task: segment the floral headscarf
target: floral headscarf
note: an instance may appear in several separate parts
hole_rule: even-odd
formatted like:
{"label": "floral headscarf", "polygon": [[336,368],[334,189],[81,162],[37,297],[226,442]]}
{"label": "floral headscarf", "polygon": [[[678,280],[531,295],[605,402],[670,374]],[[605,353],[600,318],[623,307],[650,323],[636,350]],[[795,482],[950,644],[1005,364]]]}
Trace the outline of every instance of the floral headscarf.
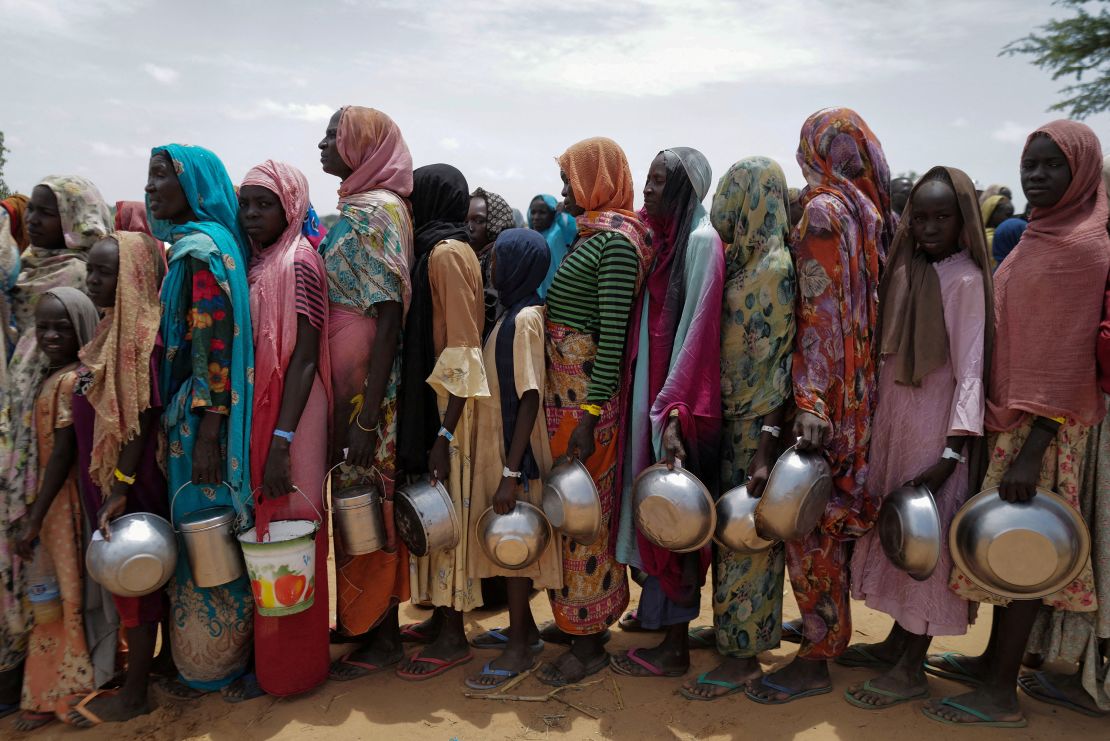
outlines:
{"label": "floral headscarf", "polygon": [[503,231],[514,227],[514,218],[512,209],[503,197],[478,186],[471,195],[472,198],[480,198],[486,201],[487,209],[487,235],[491,246]]}

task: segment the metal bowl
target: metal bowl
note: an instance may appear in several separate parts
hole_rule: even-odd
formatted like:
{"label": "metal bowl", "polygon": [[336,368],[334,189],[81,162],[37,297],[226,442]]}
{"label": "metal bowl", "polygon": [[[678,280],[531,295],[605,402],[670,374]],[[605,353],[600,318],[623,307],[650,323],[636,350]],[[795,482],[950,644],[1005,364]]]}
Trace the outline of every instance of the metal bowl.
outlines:
{"label": "metal bowl", "polygon": [[756,529],[754,515],[759,500],[749,495],[746,485],[733,488],[722,495],[716,502],[717,522],[713,539],[721,546],[733,552],[743,554],[752,554],[762,552],[774,545],[774,541],[761,538]]}
{"label": "metal bowl", "polygon": [[695,552],[709,543],[715,531],[717,516],[713,500],[708,490],[696,476],[679,466],[669,469],[665,463],[658,463],[643,470],[635,480],[632,488],[633,506],[637,527],[649,541],[659,547],[678,553]]}
{"label": "metal bowl", "polygon": [[450,495],[442,483],[437,481],[434,486],[427,478],[399,488],[394,497],[394,518],[399,536],[414,556],[422,557],[433,551],[454,549],[459,544],[461,531],[458,514]]}
{"label": "metal bowl", "polygon": [[955,563],[973,583],[993,594],[1008,598],[1026,600],[1038,599],[1058,591],[1075,579],[1086,565],[1090,554],[1090,534],[1080,514],[1058,495],[1040,488],[1029,502],[1011,503],[998,498],[998,487],[991,487],[970,498],[956,514],[949,530],[949,546]]}
{"label": "metal bowl", "polygon": [[934,497],[927,486],[907,486],[896,489],[885,497],[881,506],[876,527],[882,548],[891,562],[916,580],[923,581],[931,576],[940,559],[943,530]]}
{"label": "metal bowl", "polygon": [[496,514],[492,507],[485,510],[476,524],[475,532],[484,552],[494,563],[503,568],[513,570],[526,568],[539,559],[551,540],[551,526],[541,510],[527,502],[517,501],[512,511],[503,515]]}
{"label": "metal bowl", "polygon": [[592,477],[584,465],[577,458],[570,458],[552,468],[544,483],[541,502],[543,511],[552,527],[579,544],[586,545],[594,544],[600,535],[602,524],[602,509],[600,499]]}
{"label": "metal bowl", "polygon": [[170,579],[176,566],[178,554],[177,540],[172,525],[162,517],[149,513],[134,513],[123,515],[109,524],[110,540],[105,540],[97,530],[86,552],[85,564],[91,578],[113,594],[122,597],[140,597],[157,591]]}
{"label": "metal bowl", "polygon": [[828,464],[819,452],[797,450],[796,446],[792,446],[783,452],[773,467],[764,491],[755,509],[755,521],[758,532],[763,538],[790,542],[798,540],[810,534],[818,524],[826,508],[832,489],[831,471]]}

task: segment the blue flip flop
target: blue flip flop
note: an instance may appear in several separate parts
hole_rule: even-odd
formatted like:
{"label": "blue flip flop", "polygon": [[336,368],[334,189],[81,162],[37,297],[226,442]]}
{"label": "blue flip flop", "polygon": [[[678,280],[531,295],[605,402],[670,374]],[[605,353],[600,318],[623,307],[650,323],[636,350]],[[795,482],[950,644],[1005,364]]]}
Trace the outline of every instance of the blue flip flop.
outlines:
{"label": "blue flip flop", "polygon": [[1032,698],[1041,702],[1065,708],[1090,717],[1105,717],[1109,713],[1096,711],[1083,706],[1073,701],[1062,691],[1055,684],[1046,672],[1038,671],[1031,674],[1022,675],[1018,679],[1018,686],[1026,694]]}
{"label": "blue flip flop", "polygon": [[766,699],[754,694],[750,689],[745,690],[745,694],[749,699],[761,704],[770,705],[781,705],[805,698],[829,693],[832,689],[831,685],[807,690],[799,690],[782,685],[763,677],[759,683],[764,687],[788,695],[784,700]]}
{"label": "blue flip flop", "polygon": [[[471,646],[478,649],[499,649],[504,647],[508,643],[509,638],[503,631],[507,629],[499,628],[493,628],[476,636],[470,642]],[[539,639],[529,647],[533,652],[538,653],[542,651],[545,644],[543,639]]]}
{"label": "blue flip flop", "polygon": [[[495,684],[481,683],[471,678],[465,679],[465,684],[468,688],[480,691],[486,691],[498,689],[524,672],[518,672],[502,669],[497,669],[492,667],[492,661],[486,663],[480,671],[479,676],[484,677],[495,677],[503,680]],[[530,671],[535,667],[536,663],[534,661],[532,666],[523,671]]]}
{"label": "blue flip flop", "polygon": [[708,702],[715,701],[734,694],[745,691],[748,682],[735,683],[725,680],[721,680],[708,678],[708,672],[700,674],[695,681],[699,685],[706,685],[722,687],[726,689],[726,692],[716,695],[708,697],[702,696],[691,692],[684,687],[679,688],[680,694],[688,700],[695,701],[704,701]]}
{"label": "blue flip flop", "polygon": [[[958,658],[967,658],[964,654],[957,652],[945,652],[940,654],[930,655],[925,659],[923,668],[926,673],[934,676],[959,682],[972,687],[979,687],[983,682],[966,670]],[[929,663],[932,658],[941,659],[950,669],[941,668]]]}
{"label": "blue flip flop", "polygon": [[954,701],[950,698],[945,698],[940,701],[941,705],[953,708],[977,719],[973,721],[955,721],[942,717],[926,706],[922,708],[922,713],[931,720],[953,726],[970,727],[1015,728],[1024,728],[1029,724],[1025,718],[1015,721],[998,721],[991,716],[983,712]]}

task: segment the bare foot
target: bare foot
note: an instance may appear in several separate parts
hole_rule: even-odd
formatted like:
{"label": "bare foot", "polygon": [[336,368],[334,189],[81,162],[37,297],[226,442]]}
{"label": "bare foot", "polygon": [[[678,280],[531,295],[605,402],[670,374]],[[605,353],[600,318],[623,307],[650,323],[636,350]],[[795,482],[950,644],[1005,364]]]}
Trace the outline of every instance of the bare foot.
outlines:
{"label": "bare foot", "polygon": [[[747,693],[754,699],[769,704],[784,703],[796,698],[801,694],[815,690],[831,690],[831,682],[826,661],[820,660],[809,660],[796,658],[781,669],[764,677],[764,681],[753,682]],[[792,690],[789,694],[768,685],[767,681]]]}
{"label": "bare foot", "polygon": [[990,718],[990,722],[1013,723],[1024,724],[1025,720],[1018,705],[1015,693],[998,694],[984,686],[959,696],[930,701],[925,706],[926,716],[958,724],[974,725],[988,722],[982,718],[953,706],[952,703],[964,706]]}
{"label": "bare foot", "polygon": [[30,732],[42,727],[53,721],[55,717],[53,713],[40,713],[29,711],[22,711],[13,723],[13,727],[17,731],[24,733]]}
{"label": "bare foot", "polygon": [[712,680],[738,686],[747,684],[763,676],[762,668],[756,658],[736,658],[726,657],[716,668],[684,683],[683,688],[686,692],[697,697],[709,700],[728,694],[732,691],[729,687],[707,683],[703,680]]}

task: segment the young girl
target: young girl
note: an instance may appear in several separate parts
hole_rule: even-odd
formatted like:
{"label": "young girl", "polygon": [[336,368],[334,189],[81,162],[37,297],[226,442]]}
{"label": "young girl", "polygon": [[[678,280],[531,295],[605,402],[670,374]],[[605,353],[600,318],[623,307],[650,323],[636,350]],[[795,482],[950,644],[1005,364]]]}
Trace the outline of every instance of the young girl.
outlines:
{"label": "young girl", "polygon": [[[544,317],[538,290],[546,275],[550,259],[547,243],[541,233],[527,229],[510,229],[501,233],[492,251],[491,278],[502,306],[500,320],[486,336],[483,358],[491,395],[475,404],[476,437],[471,512],[480,517],[491,505],[497,514],[511,513],[518,499],[539,506],[542,492],[541,478],[552,466],[545,420],[539,412],[544,379]],[[469,568],[474,578],[506,577],[511,625],[501,656],[485,664],[480,673],[465,682],[473,689],[493,689],[535,665],[536,647],[542,645],[528,602],[532,589],[559,589],[562,585],[559,541],[551,543],[536,563],[521,571],[497,567],[478,546],[468,550]]]}
{"label": "young girl", "polygon": [[856,545],[852,561],[853,597],[892,616],[897,622],[885,642],[849,647],[839,662],[881,668],[883,673],[844,692],[848,702],[864,709],[882,709],[928,694],[923,662],[932,636],[965,634],[969,616],[967,601],[947,589],[952,560],[947,547],[947,526],[967,497],[977,491],[982,465],[968,465],[971,443],[982,434],[984,411],[984,358],[988,358],[992,333],[990,261],[971,179],[959,169],[935,167],[914,188],[900,224],[880,288],[882,361],[873,436],[883,444],[871,446],[868,487],[876,496],[885,496],[906,482],[927,487],[936,499],[944,534],[940,560],[931,577],[920,583],[893,565],[883,551],[877,530],[870,531]]}
{"label": "young girl", "polygon": [[39,488],[27,498],[34,499],[18,527],[17,553],[23,561],[23,568],[35,571],[42,565],[30,562],[48,557],[56,580],[61,604],[60,619],[35,624],[31,630],[24,673],[20,715],[14,727],[25,732],[41,726],[53,719],[58,700],[72,693],[93,690],[94,676],[82,620],[84,555],[81,507],[77,479],[75,435],[72,424],[71,400],[77,377],[78,351],[91,337],[98,318],[95,306],[83,292],[63,286],[45,291],[35,309],[36,351],[28,359],[39,369],[38,378],[46,378],[32,390],[35,395],[33,428],[38,435],[30,463],[38,474]]}

